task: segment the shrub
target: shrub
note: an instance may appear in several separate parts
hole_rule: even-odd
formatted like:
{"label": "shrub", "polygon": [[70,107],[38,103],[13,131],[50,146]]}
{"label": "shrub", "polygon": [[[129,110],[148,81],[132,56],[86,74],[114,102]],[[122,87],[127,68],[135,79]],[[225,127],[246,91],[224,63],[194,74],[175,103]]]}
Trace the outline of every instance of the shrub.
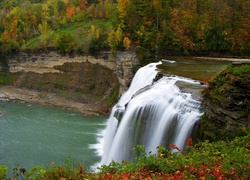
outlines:
{"label": "shrub", "polygon": [[74,52],[74,48],[75,44],[73,36],[70,34],[64,33],[60,35],[59,35],[57,39],[57,47],[60,51],[62,53],[70,53]]}
{"label": "shrub", "polygon": [[0,165],[0,180],[7,178],[6,177],[7,172],[8,168],[6,165]]}
{"label": "shrub", "polygon": [[98,39],[92,39],[89,45],[88,50],[89,54],[91,55],[95,55],[100,51],[102,46],[100,40]]}

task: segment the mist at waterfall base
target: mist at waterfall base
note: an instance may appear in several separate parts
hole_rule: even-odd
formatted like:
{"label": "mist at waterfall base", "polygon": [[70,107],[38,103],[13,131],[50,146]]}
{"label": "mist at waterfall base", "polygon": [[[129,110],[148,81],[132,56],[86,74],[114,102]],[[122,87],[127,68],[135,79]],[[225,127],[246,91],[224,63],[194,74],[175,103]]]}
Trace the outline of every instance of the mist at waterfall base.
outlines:
{"label": "mist at waterfall base", "polygon": [[176,144],[180,149],[184,150],[186,139],[190,136],[195,123],[198,121],[202,114],[200,107],[201,102],[193,97],[191,93],[181,91],[176,85],[177,82],[183,82],[195,85],[200,84],[200,82],[190,79],[173,75],[165,76],[154,82],[155,77],[158,73],[156,66],[161,64],[161,62],[156,63],[152,63],[139,69],[135,75],[129,88],[122,96],[117,104],[113,108],[107,123],[106,129],[99,134],[99,144],[95,145],[98,155],[102,156],[101,164],[109,164],[112,160],[120,163],[124,160],[133,160],[131,149],[135,147],[139,144],[144,145],[147,152],[157,153],[157,146],[163,146],[168,147],[169,144]]}

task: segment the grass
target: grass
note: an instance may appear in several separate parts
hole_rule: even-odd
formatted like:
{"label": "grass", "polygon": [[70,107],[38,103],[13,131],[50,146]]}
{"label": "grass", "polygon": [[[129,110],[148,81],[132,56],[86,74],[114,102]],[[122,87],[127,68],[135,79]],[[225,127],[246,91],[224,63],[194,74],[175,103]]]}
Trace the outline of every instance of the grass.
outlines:
{"label": "grass", "polygon": [[220,103],[223,103],[227,99],[229,94],[232,89],[233,88],[237,87],[238,89],[247,87],[249,83],[250,77],[250,65],[245,65],[233,67],[230,64],[228,67],[220,72],[216,75],[210,80],[208,88],[206,88],[203,92],[204,95],[209,95],[213,98],[212,99]]}
{"label": "grass", "polygon": [[244,65],[240,66],[237,66],[233,68],[230,68],[229,71],[232,75],[237,76],[241,75],[250,74],[250,65]]}
{"label": "grass", "polygon": [[[75,41],[76,45],[77,46],[81,46],[90,42],[92,37],[90,32],[91,28],[92,25],[99,29],[100,33],[103,34],[108,34],[111,29],[111,22],[107,20],[106,21],[102,19],[101,20],[97,19],[94,19],[90,20],[85,20],[80,22],[68,23],[65,25],[57,29],[51,31],[49,39],[50,46],[54,47],[56,46],[56,42],[58,37],[63,34],[68,34],[72,35]],[[24,47],[24,49],[34,50],[38,49],[42,46],[40,36],[38,36],[31,39],[29,39]]]}

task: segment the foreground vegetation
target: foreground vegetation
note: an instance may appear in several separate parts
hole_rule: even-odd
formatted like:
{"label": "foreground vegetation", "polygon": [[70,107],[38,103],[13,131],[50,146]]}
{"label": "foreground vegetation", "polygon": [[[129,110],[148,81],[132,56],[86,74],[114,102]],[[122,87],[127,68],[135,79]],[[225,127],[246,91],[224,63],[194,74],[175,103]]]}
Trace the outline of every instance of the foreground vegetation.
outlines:
{"label": "foreground vegetation", "polygon": [[[145,152],[144,147],[139,145],[133,151],[135,155],[135,162],[131,162],[125,161],[121,164],[113,162],[108,165],[104,165],[100,167],[98,172],[88,172],[84,169],[84,165],[75,165],[69,160],[63,165],[58,166],[53,161],[49,167],[43,167],[37,166],[27,172],[26,169],[18,167],[14,169],[13,173],[15,178],[30,179],[62,179],[97,179],[149,179],[175,179],[173,180],[182,179],[233,179],[248,180],[250,177],[250,133],[246,128],[241,129],[245,135],[241,137],[237,137],[231,141],[220,141],[211,143],[207,141],[198,143],[193,146],[191,138],[187,140],[187,150],[184,152],[173,144],[169,145],[169,150],[159,146],[157,155]],[[6,166],[0,166],[0,177],[3,177],[6,170],[7,170]],[[170,150],[175,150],[175,152],[170,153]]]}

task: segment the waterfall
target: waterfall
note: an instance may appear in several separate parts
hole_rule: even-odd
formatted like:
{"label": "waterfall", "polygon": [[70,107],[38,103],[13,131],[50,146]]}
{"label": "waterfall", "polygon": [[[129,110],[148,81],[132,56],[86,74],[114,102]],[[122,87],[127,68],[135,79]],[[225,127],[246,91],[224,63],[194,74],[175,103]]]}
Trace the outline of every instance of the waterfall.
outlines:
{"label": "waterfall", "polygon": [[191,94],[187,92],[182,92],[176,85],[176,81],[182,81],[194,84],[198,83],[193,80],[176,76],[165,76],[154,82],[155,76],[158,74],[156,66],[162,62],[158,63],[152,63],[139,69],[135,75],[128,91],[124,94],[113,108],[111,113],[104,133],[104,137],[101,144],[103,146],[99,154],[102,154],[102,164],[108,164],[113,160],[117,162],[122,162],[122,160],[131,160],[131,149],[135,147],[138,144],[144,145],[147,152],[157,153],[156,147],[160,145],[167,147],[170,144],[176,144],[180,149],[184,150],[186,140],[191,134],[193,126],[199,119],[202,114],[200,110],[200,101],[193,98]]}

